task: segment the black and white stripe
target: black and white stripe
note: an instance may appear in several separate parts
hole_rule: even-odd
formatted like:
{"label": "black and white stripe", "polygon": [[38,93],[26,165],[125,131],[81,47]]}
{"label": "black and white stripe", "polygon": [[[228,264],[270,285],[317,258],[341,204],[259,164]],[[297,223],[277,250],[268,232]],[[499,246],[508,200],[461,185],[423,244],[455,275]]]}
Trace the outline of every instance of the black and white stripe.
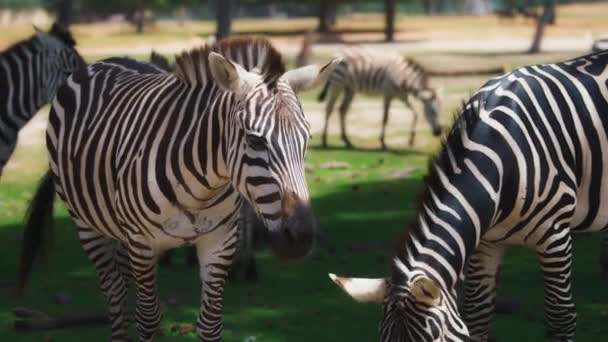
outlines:
{"label": "black and white stripe", "polygon": [[[515,244],[528,246],[536,251],[543,272],[545,288],[545,314],[548,327],[558,341],[574,341],[576,317],[571,278],[572,233],[603,231],[608,227],[608,51],[560,63],[524,67],[488,82],[467,103],[448,136],[440,153],[432,160],[418,216],[401,243],[393,264],[391,277],[362,288],[360,280],[334,277],[335,281],[357,297],[364,293],[366,298],[384,299],[385,316],[381,324],[382,341],[469,341],[487,341],[489,324],[495,307],[496,275],[506,247]],[[456,308],[455,286],[463,272],[466,280],[462,317]]]}
{"label": "black and white stripe", "polygon": [[385,139],[385,131],[389,116],[390,104],[394,98],[398,98],[409,108],[413,115],[409,145],[413,147],[415,136],[415,131],[418,115],[410,103],[410,96],[419,99],[423,104],[425,117],[435,136],[441,134],[441,127],[439,123],[440,101],[437,92],[429,86],[427,74],[423,68],[413,60],[390,54],[381,55],[361,49],[350,48],[345,50],[340,57],[342,61],[335,69],[319,96],[319,101],[323,101],[329,92],[326,109],[326,115],[322,138],[322,145],[327,147],[327,139],[328,123],[338,97],[343,94],[342,102],[339,108],[341,128],[341,138],[348,147],[353,147],[346,132],[345,122],[347,114],[356,92],[384,96],[382,125],[380,139],[383,148],[386,148]]}
{"label": "black and white stripe", "polygon": [[50,101],[59,85],[63,83],[71,72],[84,63],[82,59],[74,48],[75,42],[68,31],[57,24],[53,24],[49,32],[43,32],[37,29],[35,34],[31,38],[17,43],[0,54],[0,176],[16,145],[19,131],[37,112],[42,106]]}
{"label": "black and white stripe", "polygon": [[[254,251],[254,240],[257,235],[263,234],[262,229],[263,225],[257,217],[254,209],[247,203],[243,203],[239,223],[239,243],[238,252],[230,271],[230,280],[234,280],[241,278],[251,281],[257,280],[258,275],[257,264]],[[166,57],[152,50],[150,57],[150,62],[164,71],[171,72],[175,71],[175,64],[169,62]],[[193,266],[197,264],[196,247],[189,247],[186,260],[188,265]],[[162,256],[159,261],[159,265],[171,265],[175,250],[168,250]]]}
{"label": "black and white stripe", "polygon": [[[243,201],[249,202],[268,229],[272,248],[282,258],[299,258],[308,254],[314,245],[315,225],[304,174],[304,157],[309,138],[309,127],[295,92],[325,81],[334,63],[324,67],[311,66],[286,72],[278,52],[264,39],[234,39],[197,49],[177,57],[175,73],[167,73],[149,64],[123,58],[112,58],[98,62],[74,73],[60,89],[53,103],[47,135],[51,172],[41,188],[48,190],[48,183],[54,180],[56,191],[65,203],[78,228],[78,234],[83,247],[99,274],[102,289],[110,308],[113,340],[125,339],[127,332],[124,310],[128,283],[129,266],[136,286],[137,300],[136,319],[140,340],[152,340],[161,320],[155,278],[156,259],[166,250],[184,245],[196,245],[202,283],[201,307],[197,323],[198,337],[204,341],[221,341],[223,291],[226,278],[238,245],[238,220]],[[41,228],[28,224],[37,220],[31,217],[25,230],[24,253],[29,253]],[[23,284],[32,258],[24,257],[19,280]],[[124,248],[114,250],[112,240],[119,240]],[[36,196],[33,207],[42,205]],[[114,258],[121,250],[125,257]]]}

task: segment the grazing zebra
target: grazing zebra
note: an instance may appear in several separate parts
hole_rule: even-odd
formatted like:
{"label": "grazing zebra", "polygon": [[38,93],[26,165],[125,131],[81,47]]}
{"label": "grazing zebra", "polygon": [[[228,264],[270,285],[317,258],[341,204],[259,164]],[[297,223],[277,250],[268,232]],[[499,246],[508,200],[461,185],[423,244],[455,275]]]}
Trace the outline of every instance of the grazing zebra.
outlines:
{"label": "grazing zebra", "polygon": [[[576,313],[571,284],[572,233],[606,230],[608,226],[608,108],[608,51],[559,63],[524,67],[489,81],[463,107],[440,152],[431,162],[417,217],[398,246],[398,251],[391,265],[391,276],[386,279],[356,279],[331,276],[335,282],[360,301],[384,301],[384,317],[380,326],[381,341],[470,341],[488,341],[488,324],[495,306],[496,274],[506,247],[515,244],[528,246],[536,251],[543,271],[545,295],[545,314],[548,327],[558,341],[574,341]],[[462,319],[457,308],[455,287],[462,273],[466,278],[464,305]]]}
{"label": "grazing zebra", "polygon": [[380,140],[383,149],[386,149],[385,138],[385,131],[388,120],[391,101],[395,98],[400,99],[413,114],[409,143],[409,147],[414,145],[415,131],[418,115],[410,103],[410,97],[418,98],[423,104],[425,117],[432,129],[433,135],[438,136],[441,132],[441,127],[439,123],[440,102],[437,92],[428,86],[428,78],[424,69],[414,61],[398,56],[392,55],[388,57],[370,53],[361,49],[346,49],[342,55],[342,62],[334,69],[318,98],[320,102],[324,100],[329,92],[326,109],[326,115],[322,138],[322,146],[327,148],[327,139],[328,123],[338,97],[344,92],[342,102],[339,108],[342,140],[350,149],[352,145],[346,132],[345,119],[356,92],[380,95],[384,95],[384,107]]}
{"label": "grazing zebra", "polygon": [[[245,280],[257,280],[258,276],[257,265],[254,252],[254,234],[263,228],[263,225],[257,217],[254,210],[246,201],[242,206],[241,211],[241,217],[239,229],[240,234],[239,243],[238,254],[230,270],[229,279],[238,279],[240,274]],[[150,57],[150,62],[155,65],[168,72],[173,72],[175,69],[175,65],[170,63],[167,58],[162,55],[152,51]],[[187,248],[187,254],[186,261],[189,266],[194,266],[198,264],[196,248],[192,246]],[[164,265],[171,265],[175,250],[168,250],[160,257],[159,264]]]}
{"label": "grazing zebra", "polygon": [[[250,202],[269,230],[269,239],[275,254],[285,259],[302,258],[312,250],[316,230],[304,173],[304,157],[310,133],[296,92],[324,83],[336,62],[321,67],[309,66],[285,72],[281,56],[265,39],[235,39],[221,41],[177,56],[176,73],[167,73],[149,64],[125,58],[110,58],[76,71],[59,90],[52,104],[47,139],[51,171],[44,177],[30,209],[24,235],[18,290],[22,290],[33,261],[43,241],[46,221],[51,212],[54,190],[62,198],[78,228],[78,235],[85,252],[97,270],[103,292],[109,305],[113,340],[127,339],[127,326],[124,313],[129,278],[134,277],[137,297],[135,317],[140,340],[151,341],[158,330],[161,316],[155,279],[156,260],[165,250],[185,245],[196,245],[202,283],[200,311],[197,322],[198,337],[204,341],[221,341],[223,293],[226,277],[237,248],[239,211],[244,201]],[[119,248],[114,247],[114,240],[120,242]]]}
{"label": "grazing zebra", "polygon": [[74,47],[75,42],[69,31],[55,22],[47,33],[35,28],[35,34],[28,39],[17,43],[0,54],[0,176],[17,143],[19,130],[30,120],[43,105],[49,102],[59,85],[64,82],[69,74],[84,62]]}

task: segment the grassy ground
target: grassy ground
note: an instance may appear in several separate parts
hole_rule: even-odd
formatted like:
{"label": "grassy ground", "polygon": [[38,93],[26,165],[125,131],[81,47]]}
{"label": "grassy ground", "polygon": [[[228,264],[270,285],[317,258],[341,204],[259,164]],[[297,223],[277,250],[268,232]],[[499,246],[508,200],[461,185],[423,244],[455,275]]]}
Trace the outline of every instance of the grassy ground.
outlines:
{"label": "grassy ground", "polygon": [[[380,307],[354,304],[332,285],[327,276],[328,272],[382,277],[387,267],[393,242],[400,233],[407,217],[412,215],[413,197],[418,190],[428,157],[426,151],[378,152],[373,150],[347,151],[342,149],[322,150],[312,147],[307,162],[315,168],[308,178],[318,219],[324,233],[322,242],[314,256],[304,262],[288,264],[278,261],[266,250],[259,251],[260,281],[254,284],[240,283],[229,284],[226,292],[225,321],[225,341],[242,341],[250,335],[261,341],[371,341],[376,340],[376,328],[380,313]],[[63,210],[56,210],[57,231],[54,250],[45,263],[39,265],[32,279],[28,296],[22,300],[12,300],[3,293],[0,297],[0,338],[9,341],[37,341],[50,336],[54,341],[107,340],[108,330],[105,326],[38,333],[17,333],[12,330],[12,307],[23,306],[38,309],[53,315],[76,315],[84,313],[102,313],[105,308],[92,267],[85,258],[77,242],[73,226]],[[506,257],[501,293],[517,300],[523,308],[514,315],[498,317],[492,327],[498,341],[543,341],[542,291],[540,274],[533,253],[514,247]],[[34,190],[37,176],[42,172],[44,156],[40,157],[41,146],[21,146],[17,156],[21,166],[10,170],[0,184],[0,239],[3,247],[0,251],[0,281],[11,281],[14,273],[21,230],[20,224],[25,202]],[[608,296],[605,284],[599,281],[597,258],[598,243],[596,236],[578,239],[575,246],[575,288],[580,316],[579,341],[594,341],[608,333],[608,329],[604,323],[608,316]],[[195,340],[194,334],[179,335],[171,330],[172,324],[193,322],[197,314],[199,292],[197,271],[184,266],[182,260],[176,260],[177,267],[161,270],[159,278],[163,301],[173,297],[178,305],[165,305],[162,340]],[[352,166],[344,170],[330,170],[318,168],[322,163],[329,160],[348,162]],[[53,295],[60,292],[68,293],[74,301],[66,305],[54,304]]]}
{"label": "grassy ground", "polygon": [[[389,128],[389,143],[400,150],[391,152],[376,152],[377,138],[362,133],[370,121],[359,120],[377,107],[379,121],[381,102],[368,98],[356,98],[349,121],[355,144],[364,148],[354,151],[341,149],[338,137],[332,134],[330,141],[336,148],[328,150],[318,150],[318,130],[323,114],[323,105],[315,103],[315,92],[302,95],[304,107],[315,130],[313,147],[309,152],[307,162],[315,168],[308,176],[314,208],[323,231],[323,240],[314,256],[303,262],[288,264],[279,261],[264,249],[259,251],[260,281],[252,284],[240,282],[228,284],[225,298],[225,342],[242,341],[251,336],[262,342],[287,341],[377,341],[376,327],[382,311],[377,306],[354,304],[327,279],[328,272],[366,276],[383,276],[387,269],[394,241],[413,212],[413,199],[420,188],[428,158],[437,147],[423,122],[417,150],[403,150],[405,133],[400,121]],[[62,208],[56,209],[56,229],[54,249],[45,262],[36,267],[27,297],[21,300],[10,299],[7,284],[13,280],[21,235],[21,223],[26,204],[34,191],[37,180],[44,170],[46,157],[39,131],[21,142],[11,163],[0,181],[0,341],[39,341],[51,338],[55,341],[105,341],[109,335],[108,327],[93,327],[37,333],[15,333],[12,328],[12,308],[22,306],[38,309],[55,316],[103,313],[106,308],[99,291],[96,276],[77,243],[73,225]],[[491,328],[497,341],[544,341],[541,276],[534,254],[522,248],[512,248],[506,256],[500,293],[519,302],[521,308],[514,315],[496,317]],[[579,316],[578,341],[597,341],[608,334],[608,296],[606,284],[600,281],[597,261],[599,242],[597,235],[576,239],[574,277]],[[173,268],[160,270],[159,280],[162,300],[165,304],[162,341],[196,340],[193,334],[181,335],[170,330],[175,323],[193,323],[198,310],[198,270],[188,268],[179,258]],[[77,37],[90,52],[97,47],[164,42],[191,38],[211,32],[211,23],[189,23],[185,28],[162,22],[143,37],[131,34],[128,27],[95,25],[76,27]],[[430,67],[470,64],[519,66],[525,64],[555,61],[577,55],[571,52],[549,53],[537,55],[485,53],[433,53],[422,51],[407,51]],[[464,32],[472,36],[480,24],[489,25],[488,32],[503,30],[494,17],[433,19],[401,18],[398,25],[408,32],[431,36],[445,32]],[[559,13],[559,28],[549,28],[549,35],[603,28],[602,4],[594,11],[581,11],[575,6]],[[432,83],[446,87],[446,98],[442,121],[446,124],[462,99],[479,87],[487,77],[435,78]],[[340,21],[338,26],[344,29],[374,29],[380,21],[359,20]],[[5,45],[29,33],[22,27],[7,30],[0,45]],[[350,163],[349,169],[333,170],[319,168],[322,163],[333,160]],[[237,32],[252,31],[260,26],[259,21],[241,21],[236,23]],[[315,26],[312,19],[289,21],[292,30],[303,30]],[[68,293],[73,301],[65,305],[54,304],[54,294]],[[264,21],[265,28],[276,31],[285,28],[285,21]],[[514,22],[512,28],[515,35],[527,34],[528,23]],[[87,60],[95,60],[104,54],[86,54]],[[134,53],[134,57],[145,58],[146,54]],[[328,57],[322,54],[316,59]]]}

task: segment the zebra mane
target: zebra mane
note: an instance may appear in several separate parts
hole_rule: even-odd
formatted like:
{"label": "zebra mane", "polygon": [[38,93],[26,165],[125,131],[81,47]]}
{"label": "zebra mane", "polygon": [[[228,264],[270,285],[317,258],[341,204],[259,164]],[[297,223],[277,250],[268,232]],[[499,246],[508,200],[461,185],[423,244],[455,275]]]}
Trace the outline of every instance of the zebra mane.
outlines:
{"label": "zebra mane", "polygon": [[421,75],[422,79],[421,83],[425,86],[424,87],[429,89],[429,90],[434,92],[434,89],[428,87],[428,83],[429,77],[428,72],[425,67],[410,57],[403,57],[403,61],[410,66],[410,68]]}
{"label": "zebra mane", "polygon": [[70,31],[59,23],[55,22],[52,26],[48,33],[61,41],[68,46],[72,47],[76,46],[76,42],[72,35]]}
{"label": "zebra mane", "polygon": [[271,88],[275,86],[278,79],[285,71],[285,66],[282,60],[281,54],[273,47],[269,41],[263,38],[228,38],[178,55],[175,62],[176,66],[175,75],[182,80],[192,84],[198,84],[202,85],[213,82],[208,65],[208,57],[211,52],[219,53],[228,59],[239,64],[248,71],[255,69],[262,75],[265,83]]}
{"label": "zebra mane", "polygon": [[[424,176],[422,189],[418,193],[415,199],[415,214],[407,223],[401,238],[397,240],[395,257],[404,262],[407,258],[407,242],[412,234],[417,234],[417,228],[419,224],[419,218],[418,214],[424,210],[424,206],[432,202],[432,191],[436,194],[438,189],[441,189],[441,182],[437,168],[440,167],[443,171],[449,175],[454,173],[451,163],[449,153],[457,158],[462,155],[465,150],[462,139],[462,133],[464,129],[469,134],[479,121],[479,109],[482,104],[476,106],[475,103],[481,99],[477,95],[473,95],[468,101],[463,101],[460,109],[454,114],[454,118],[452,126],[448,134],[443,137],[439,151],[434,157],[429,159],[426,176]],[[391,276],[395,284],[403,284],[405,275],[391,259]]]}

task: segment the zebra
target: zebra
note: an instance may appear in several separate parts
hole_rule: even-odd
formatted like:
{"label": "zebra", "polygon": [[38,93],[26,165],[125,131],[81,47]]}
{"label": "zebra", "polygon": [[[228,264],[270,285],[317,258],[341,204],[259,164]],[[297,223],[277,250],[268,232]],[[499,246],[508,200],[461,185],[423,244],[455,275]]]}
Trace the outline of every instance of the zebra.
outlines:
{"label": "zebra", "polygon": [[70,32],[59,24],[54,23],[49,31],[45,32],[35,27],[35,34],[28,39],[19,42],[0,53],[0,175],[13,152],[17,143],[19,130],[31,119],[44,104],[48,103],[55,93],[58,86],[63,83],[69,74],[85,62],[75,49],[76,43]]}
{"label": "zebra", "polygon": [[427,74],[422,66],[410,59],[396,55],[382,56],[357,48],[344,49],[341,55],[342,62],[334,69],[318,98],[319,102],[324,101],[329,92],[329,97],[327,101],[325,122],[322,135],[322,146],[327,148],[327,135],[329,120],[339,96],[344,93],[342,102],[339,108],[341,129],[341,138],[348,148],[352,148],[353,146],[346,132],[346,116],[356,92],[379,95],[383,94],[383,116],[380,137],[380,142],[383,149],[387,148],[385,141],[385,131],[389,116],[390,104],[394,98],[399,98],[412,113],[413,117],[410,129],[409,147],[413,147],[415,138],[415,129],[417,122],[418,114],[413,108],[410,101],[410,96],[419,99],[423,104],[425,117],[432,130],[433,136],[439,136],[441,132],[439,117],[441,102],[437,91],[429,87]]}
{"label": "zebra", "polygon": [[275,254],[284,259],[303,258],[311,252],[317,231],[304,173],[304,157],[311,132],[296,93],[323,83],[337,62],[286,71],[280,53],[264,38],[235,38],[194,49],[177,56],[175,73],[167,73],[152,65],[125,58],[105,59],[73,73],[54,98],[47,131],[50,171],[44,176],[31,204],[24,233],[17,291],[23,291],[28,274],[43,242],[55,190],[65,204],[78,229],[78,236],[85,252],[95,267],[109,308],[113,340],[127,339],[127,323],[124,316],[129,279],[134,278],[137,300],[135,319],[140,340],[150,342],[158,331],[161,318],[155,279],[156,260],[165,250],[185,245],[196,245],[200,266],[201,304],[197,322],[198,337],[204,341],[221,341],[224,283],[238,245],[238,218],[242,203],[249,202],[268,229],[270,243]]}
{"label": "zebra", "polygon": [[[263,223],[258,219],[252,207],[247,203],[243,203],[241,210],[241,219],[239,223],[240,227],[239,229],[240,233],[238,254],[230,270],[229,279],[236,280],[241,275],[245,280],[254,281],[258,279],[257,263],[255,258],[254,249],[254,243],[255,235],[260,235],[264,227]],[[167,72],[173,72],[175,69],[175,65],[169,62],[166,57],[152,50],[149,62]],[[190,266],[198,265],[198,260],[195,246],[190,246],[187,251],[186,263]],[[159,260],[159,265],[171,265],[175,250],[167,250]]]}
{"label": "zebra", "polygon": [[[557,341],[574,341],[576,313],[571,284],[572,233],[606,231],[608,218],[605,214],[608,199],[608,51],[553,64],[527,66],[490,80],[463,106],[439,153],[431,161],[416,217],[398,245],[396,254],[391,263],[390,277],[383,279],[358,279],[329,275],[335,282],[359,301],[384,302],[384,316],[380,326],[381,341],[470,341],[488,341],[488,328],[495,306],[496,274],[507,246],[516,244],[528,246],[536,251],[543,271],[545,295],[545,317],[549,329]],[[465,280],[462,316],[457,309],[455,286],[463,275]]]}

